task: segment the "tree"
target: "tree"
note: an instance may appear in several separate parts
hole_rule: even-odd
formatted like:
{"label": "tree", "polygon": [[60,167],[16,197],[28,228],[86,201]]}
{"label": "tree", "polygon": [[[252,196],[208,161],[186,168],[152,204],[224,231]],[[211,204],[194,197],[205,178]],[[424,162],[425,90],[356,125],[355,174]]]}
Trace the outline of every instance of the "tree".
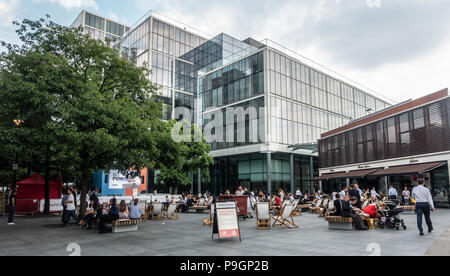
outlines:
{"label": "tree", "polygon": [[[33,21],[25,19],[20,23],[15,23],[18,27],[17,32],[22,42],[21,46],[2,43],[9,50],[1,56],[0,88],[2,96],[6,95],[8,110],[20,110],[20,116],[24,118],[24,130],[28,130],[30,141],[22,145],[22,149],[27,157],[36,155],[31,146],[41,140],[44,141],[38,151],[44,153],[39,162],[58,169],[69,167],[75,167],[79,169],[81,181],[81,215],[86,207],[86,197],[89,187],[90,171],[100,169],[113,169],[125,170],[132,168],[154,167],[159,152],[155,137],[155,130],[160,128],[162,107],[155,99],[157,88],[148,79],[150,72],[144,67],[138,67],[131,61],[120,57],[117,51],[109,47],[107,43],[92,39],[89,35],[83,34],[81,29],[63,27],[47,19]],[[29,101],[13,100],[19,91],[18,99],[30,97]],[[13,132],[13,127],[5,126],[7,132]],[[42,104],[29,105],[33,100]],[[39,112],[38,118],[34,118],[34,112]],[[1,116],[7,116],[5,111]]]}
{"label": "tree", "polygon": [[[184,186],[188,185],[193,181],[189,174],[196,174],[201,168],[203,181],[210,181],[210,176],[209,171],[214,162],[213,158],[209,154],[212,148],[201,135],[201,130],[198,126],[183,122],[170,121],[163,126],[160,132],[159,143],[161,150],[165,154],[161,156],[156,168],[160,170],[160,175],[157,177],[159,182],[175,189],[180,186]],[[183,127],[189,128],[191,134],[190,141],[186,141],[176,142],[172,137],[172,131],[180,132]],[[196,137],[201,137],[201,139],[193,139]]]}

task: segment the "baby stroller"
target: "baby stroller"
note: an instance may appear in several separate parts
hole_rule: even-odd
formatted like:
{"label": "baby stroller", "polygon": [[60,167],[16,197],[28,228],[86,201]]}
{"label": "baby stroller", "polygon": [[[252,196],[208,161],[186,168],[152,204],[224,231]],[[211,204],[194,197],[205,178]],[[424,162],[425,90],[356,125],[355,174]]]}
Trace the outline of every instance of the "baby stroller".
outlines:
{"label": "baby stroller", "polygon": [[405,224],[403,219],[401,219],[400,214],[403,213],[403,209],[399,207],[398,206],[395,202],[389,201],[385,201],[387,202],[384,202],[385,209],[380,209],[379,211],[380,217],[379,221],[379,225],[378,225],[380,229],[393,229],[400,230],[400,226],[401,227],[405,230],[407,230],[407,226]]}

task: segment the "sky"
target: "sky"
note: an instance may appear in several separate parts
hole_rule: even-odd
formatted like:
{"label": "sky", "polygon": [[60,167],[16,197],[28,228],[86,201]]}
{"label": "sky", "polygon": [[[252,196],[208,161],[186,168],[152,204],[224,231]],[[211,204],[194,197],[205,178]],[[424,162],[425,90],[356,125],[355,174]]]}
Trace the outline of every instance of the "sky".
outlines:
{"label": "sky", "polygon": [[83,8],[131,26],[150,10],[154,10],[212,35],[218,34],[223,32],[240,39],[251,37],[258,40],[269,39],[276,42],[345,76],[396,102],[417,98],[450,86],[450,1],[446,0],[245,0],[125,0],[0,0],[0,39],[15,43],[17,39],[11,21],[25,18],[36,19],[49,14],[54,22],[64,25],[70,25]]}

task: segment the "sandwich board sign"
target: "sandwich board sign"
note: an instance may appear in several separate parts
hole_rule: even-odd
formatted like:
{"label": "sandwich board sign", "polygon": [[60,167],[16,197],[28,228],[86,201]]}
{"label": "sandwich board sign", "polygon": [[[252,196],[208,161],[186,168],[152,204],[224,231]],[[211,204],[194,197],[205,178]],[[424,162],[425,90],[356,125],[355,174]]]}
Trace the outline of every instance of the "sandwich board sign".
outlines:
{"label": "sandwich board sign", "polygon": [[219,240],[227,238],[239,238],[241,242],[241,238],[240,231],[237,213],[236,209],[237,209],[235,201],[229,201],[225,202],[216,202],[214,210],[214,221],[212,238],[214,239],[214,234],[218,234]]}

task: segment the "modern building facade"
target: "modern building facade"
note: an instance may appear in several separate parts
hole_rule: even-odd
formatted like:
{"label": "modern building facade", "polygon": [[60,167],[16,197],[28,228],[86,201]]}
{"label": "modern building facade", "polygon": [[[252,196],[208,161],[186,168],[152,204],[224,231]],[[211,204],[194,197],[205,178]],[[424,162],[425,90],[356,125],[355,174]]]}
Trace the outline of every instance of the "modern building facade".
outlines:
{"label": "modern building facade", "polygon": [[413,101],[408,101],[329,132],[323,134],[319,144],[320,151],[319,160],[320,177],[315,179],[320,181],[324,192],[340,191],[343,187],[356,180],[365,188],[375,187],[381,192],[386,194],[387,187],[391,185],[401,191],[405,186],[411,189],[416,183],[420,174],[424,177],[433,194],[434,200],[438,206],[449,207],[449,198],[450,130],[450,99],[447,89]]}
{"label": "modern building facade", "polygon": [[104,41],[108,38],[112,43],[112,47],[119,48],[120,46],[120,41],[124,34],[129,31],[129,27],[122,24],[98,15],[83,10],[75,20],[70,27],[76,27],[74,28],[82,27],[84,32],[91,35],[92,38],[97,39]]}
{"label": "modern building facade", "polygon": [[[375,112],[385,109],[390,103],[366,92],[359,86],[308,62],[300,56],[268,40],[259,42],[251,38],[240,40],[224,34],[213,37],[155,13],[150,12],[124,34],[119,47],[122,55],[135,61],[137,65],[146,66],[152,70],[151,80],[160,86],[160,96],[165,108],[164,119],[187,119],[176,112],[178,107],[185,107],[192,111],[190,118],[205,128],[215,119],[218,112],[227,118],[227,109],[242,107],[246,113],[241,124],[234,119],[238,114],[223,122],[222,132],[216,127],[211,131],[222,136],[211,142],[212,155],[215,159],[211,183],[195,183],[194,192],[210,191],[218,194],[241,185],[256,191],[274,192],[281,188],[287,191],[293,191],[298,187],[305,192],[314,190],[313,177],[318,174],[317,141],[321,134],[344,125],[371,112]],[[258,110],[254,115],[250,110]]]}

